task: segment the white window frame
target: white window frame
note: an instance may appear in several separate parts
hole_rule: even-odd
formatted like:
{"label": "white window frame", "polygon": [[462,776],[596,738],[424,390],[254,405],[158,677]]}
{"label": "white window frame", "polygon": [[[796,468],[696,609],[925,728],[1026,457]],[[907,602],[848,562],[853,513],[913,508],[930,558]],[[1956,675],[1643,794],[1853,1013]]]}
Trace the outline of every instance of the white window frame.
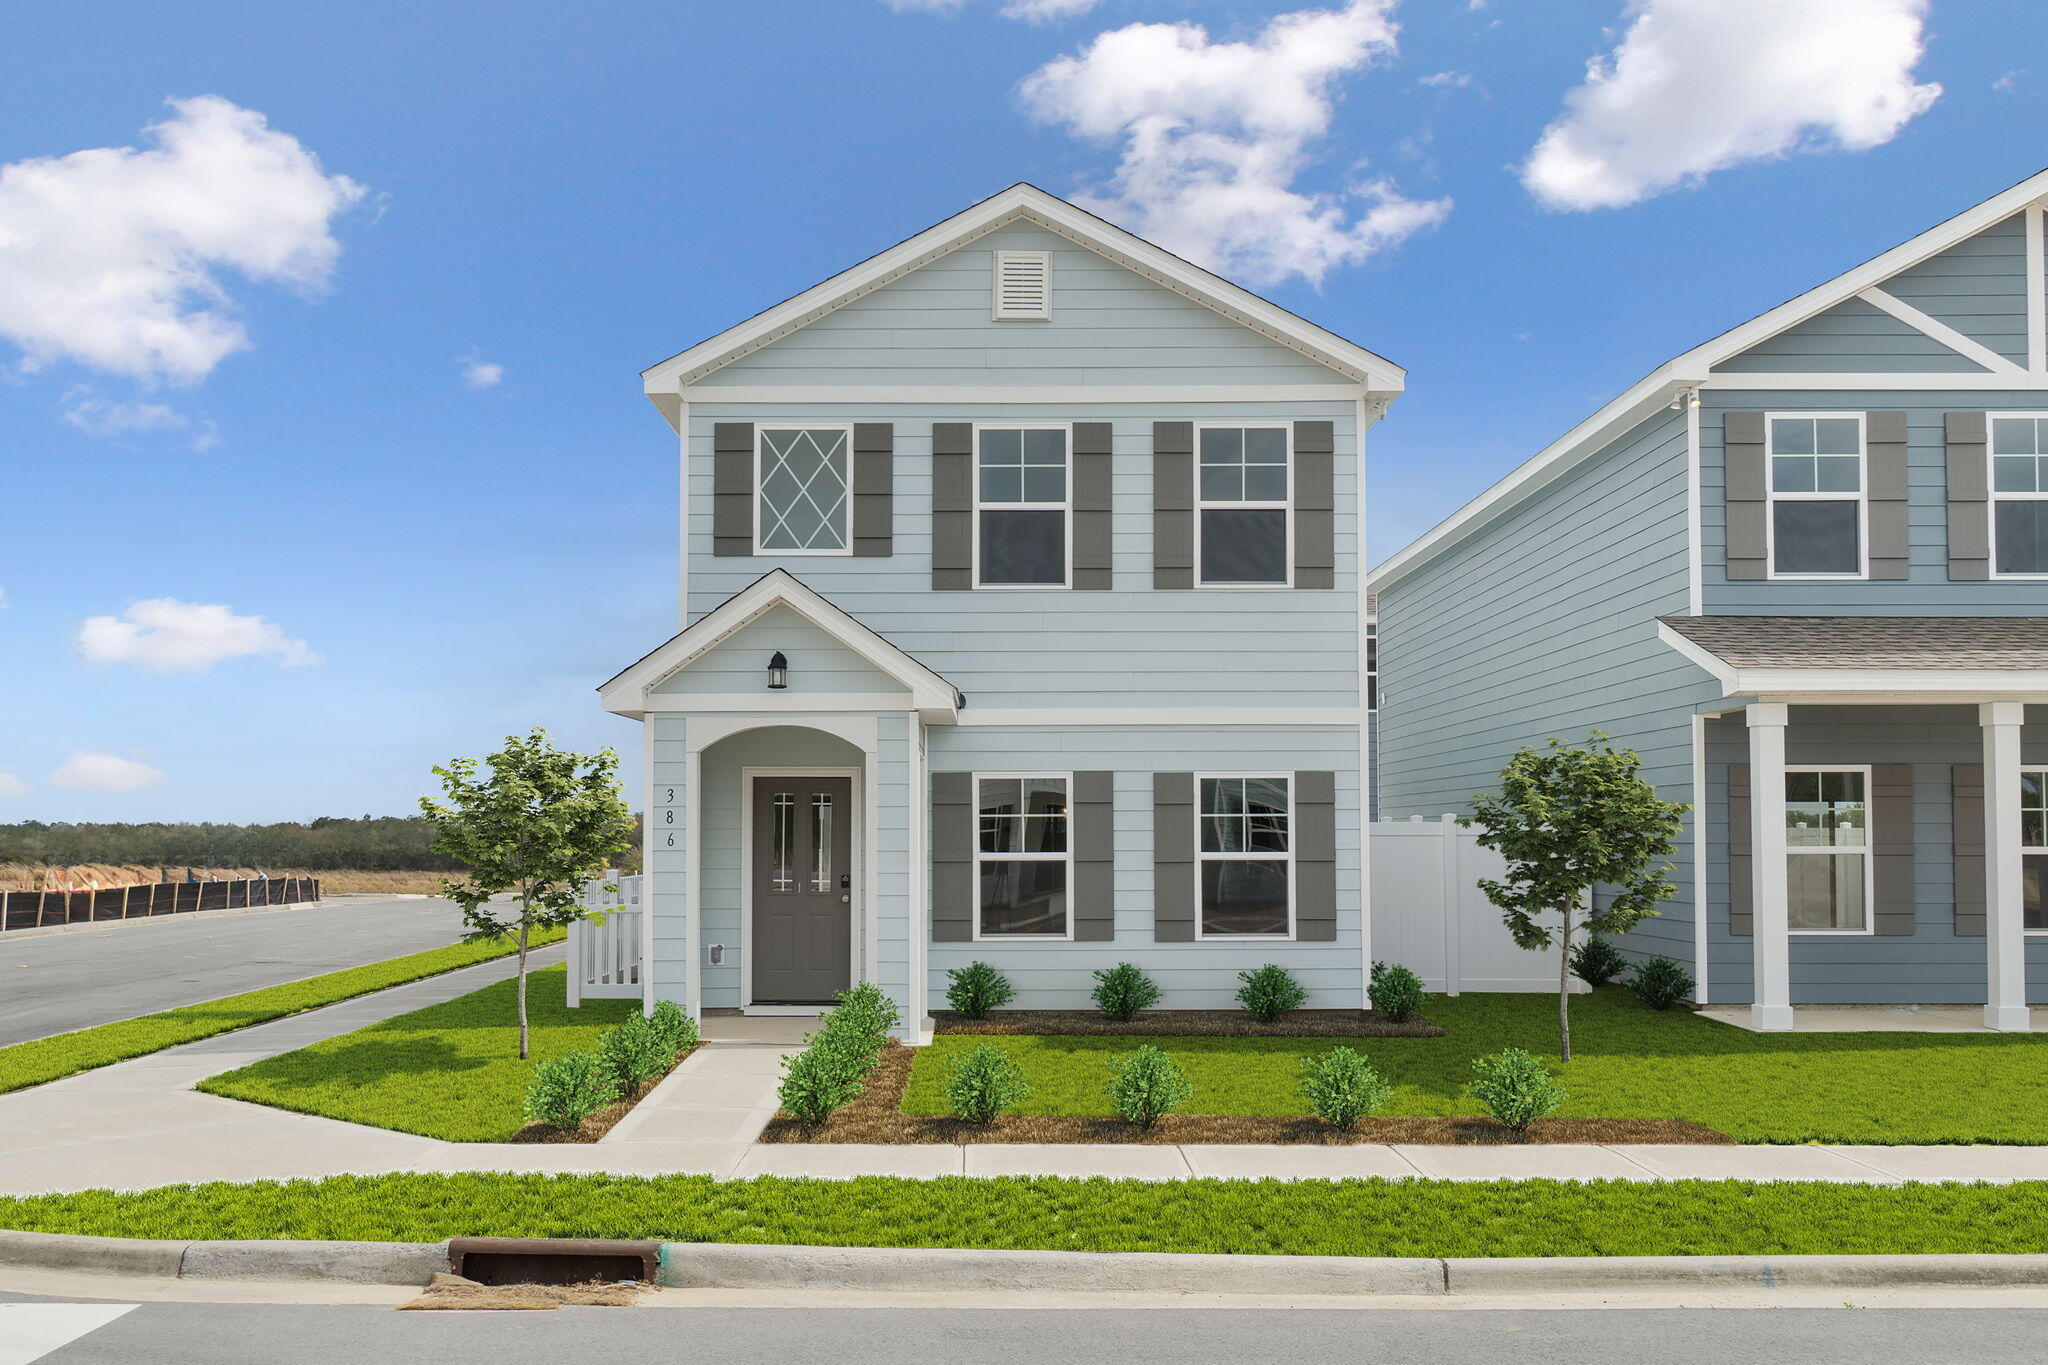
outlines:
{"label": "white window frame", "polygon": [[1863,777],[1865,814],[1865,842],[1861,848],[1827,845],[1796,849],[1787,840],[1786,855],[1788,860],[1793,857],[1857,855],[1863,857],[1864,925],[1860,928],[1804,929],[1790,927],[1789,934],[1808,936],[1873,936],[1875,931],[1874,919],[1875,851],[1875,804],[1872,766],[1851,764],[1813,764],[1809,765],[1788,765],[1782,770],[1788,779],[1794,773],[1860,773]]}
{"label": "white window frame", "polygon": [[[1768,579],[1775,581],[1861,581],[1869,578],[1870,542],[1869,511],[1870,470],[1866,419],[1862,411],[1778,411],[1764,413],[1765,431],[1764,479],[1766,498],[1766,543]],[[1779,492],[1775,487],[1774,471],[1775,447],[1775,421],[1782,419],[1854,419],[1858,434],[1859,489],[1856,495],[1859,547],[1858,570],[1852,573],[1803,573],[1779,571],[1776,561],[1776,505],[1781,502],[1847,502],[1848,495],[1838,492]]]}
{"label": "white window frame", "polygon": [[[1253,771],[1207,771],[1194,774],[1193,802],[1195,869],[1193,896],[1195,939],[1199,942],[1297,942],[1298,925],[1297,912],[1298,879],[1296,865],[1298,842],[1296,831],[1297,804],[1293,772]],[[1202,795],[1204,780],[1247,779],[1283,781],[1287,792],[1287,849],[1284,856],[1287,868],[1287,926],[1285,934],[1211,934],[1204,930],[1202,895],[1202,865],[1206,862],[1267,862],[1279,860],[1271,852],[1204,852],[1202,820],[1205,813]]]}
{"label": "white window frame", "polygon": [[[849,422],[818,422],[795,419],[787,421],[756,421],[752,489],[752,554],[757,557],[850,557],[853,550],[853,496],[854,474],[853,424]],[[763,515],[766,444],[765,431],[772,428],[778,430],[839,431],[846,433],[846,493],[843,511],[843,547],[838,549],[770,549],[762,544],[765,521]]]}
{"label": "white window frame", "polygon": [[[975,772],[970,775],[973,797],[973,853],[974,900],[972,926],[973,942],[1006,943],[1053,943],[1074,941],[1074,823],[1073,819],[1074,781],[1072,772]],[[989,853],[982,850],[980,782],[985,781],[1022,781],[1059,779],[1066,784],[1067,798],[1066,850],[1063,854],[1041,853]],[[1066,930],[1060,934],[984,934],[981,922],[982,865],[984,861],[1007,862],[1062,862],[1066,869]]]}
{"label": "white window frame", "polygon": [[1367,642],[1365,676],[1366,680],[1365,693],[1367,714],[1375,714],[1378,709],[1378,642],[1376,620],[1369,620],[1364,628]]}
{"label": "white window frame", "polygon": [[[971,534],[972,586],[977,590],[1020,591],[1055,591],[1071,589],[1074,575],[1074,438],[1072,422],[990,421],[974,423],[971,468],[973,483]],[[1062,582],[1026,584],[984,583],[982,579],[981,544],[981,514],[984,509],[981,494],[980,460],[982,433],[988,430],[1058,430],[1066,433],[1065,500],[1061,503],[1028,502],[988,504],[991,509],[1030,511],[1059,511],[1063,513],[1064,562]]]}
{"label": "white window frame", "polygon": [[[2048,842],[2041,845],[2029,845],[2024,842],[2024,819],[2017,836],[2020,841],[2020,851],[2023,857],[2027,855],[2048,855]],[[2022,765],[2021,770],[2022,775],[2033,774],[2040,776],[2044,786],[2044,796],[2048,796],[2048,766],[2038,765]],[[2027,936],[2048,937],[2048,928],[2026,928],[2022,930]]]}
{"label": "white window frame", "polygon": [[[1296,531],[1293,502],[1296,463],[1291,420],[1246,420],[1232,421],[1202,421],[1194,424],[1194,514],[1193,565],[1197,588],[1231,591],[1292,589],[1294,582],[1295,539]],[[1285,469],[1286,487],[1284,497],[1278,501],[1210,501],[1204,496],[1202,484],[1201,435],[1205,430],[1244,430],[1254,428],[1281,429],[1286,453]],[[1285,575],[1283,580],[1255,582],[1230,581],[1213,583],[1202,577],[1204,512],[1211,509],[1282,510],[1285,514]]]}
{"label": "white window frame", "polygon": [[2048,582],[2048,573],[2010,573],[1999,571],[1998,506],[2001,502],[2048,502],[2048,491],[2029,493],[1999,492],[1996,486],[1996,423],[2002,419],[2048,420],[2048,412],[2027,411],[1986,413],[1987,423],[1984,473],[1989,501],[1988,514],[1988,534],[1990,557],[1990,576],[1993,580]]}

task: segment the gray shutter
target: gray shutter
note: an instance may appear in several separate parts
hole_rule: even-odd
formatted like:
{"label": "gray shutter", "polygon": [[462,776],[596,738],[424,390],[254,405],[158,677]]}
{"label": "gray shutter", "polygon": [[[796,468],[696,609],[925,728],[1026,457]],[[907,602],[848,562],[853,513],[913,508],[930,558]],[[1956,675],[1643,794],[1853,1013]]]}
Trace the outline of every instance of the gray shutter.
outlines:
{"label": "gray shutter", "polygon": [[1728,820],[1730,933],[1736,936],[1751,936],[1753,932],[1753,914],[1751,802],[1750,766],[1746,764],[1730,764],[1728,771]]}
{"label": "gray shutter", "polygon": [[1076,941],[1107,942],[1114,938],[1114,774],[1107,772],[1077,772],[1072,775],[1070,834],[1074,863],[1072,895],[1073,936]]}
{"label": "gray shutter", "polygon": [[1983,766],[1979,764],[1956,764],[1951,768],[1953,837],[1954,929],[1956,936],[1986,936],[1986,821]]}
{"label": "gray shutter", "polygon": [[1873,764],[1870,822],[1873,869],[1873,930],[1879,936],[1912,936],[1916,930],[1916,907],[1914,859],[1915,825],[1913,806],[1913,771],[1910,764]]}
{"label": "gray shutter", "polygon": [[1327,771],[1306,771],[1293,774],[1292,823],[1296,940],[1307,942],[1328,942],[1336,939],[1335,837],[1336,833],[1335,774]]}
{"label": "gray shutter", "polygon": [[1194,801],[1195,780],[1192,773],[1154,773],[1154,940],[1160,942],[1190,942],[1194,941],[1197,892]]}
{"label": "gray shutter", "polygon": [[1072,557],[1073,587],[1078,590],[1109,590],[1112,585],[1112,424],[1108,422],[1081,422],[1073,425],[1073,534]]}
{"label": "gray shutter", "polygon": [[893,425],[888,423],[856,423],[853,428],[852,467],[852,547],[855,557],[889,557],[892,552],[893,496]]}
{"label": "gray shutter", "polygon": [[932,585],[935,590],[968,590],[973,584],[972,548],[973,486],[973,426],[969,422],[934,423],[932,429]]}
{"label": "gray shutter", "polygon": [[1908,453],[1906,413],[1898,411],[1877,411],[1865,413],[1869,532],[1869,578],[1874,581],[1904,581],[1909,575],[1908,515]]}
{"label": "gray shutter", "polygon": [[1293,424],[1294,587],[1298,589],[1328,589],[1334,587],[1334,539],[1335,517],[1334,474],[1334,423],[1327,421],[1298,421]]}
{"label": "gray shutter", "polygon": [[1767,578],[1767,493],[1764,414],[1758,412],[1728,412],[1723,418],[1726,578],[1732,581],[1753,581]]}
{"label": "gray shutter", "polygon": [[1153,424],[1154,589],[1193,589],[1195,581],[1193,553],[1194,539],[1194,486],[1193,423],[1182,421],[1160,421]]}
{"label": "gray shutter", "polygon": [[1948,531],[1948,578],[1953,581],[1986,581],[1989,577],[1991,556],[1987,418],[1983,412],[1951,412],[1946,414],[1946,444]]}
{"label": "gray shutter", "polygon": [[713,504],[713,551],[715,556],[751,556],[754,552],[753,541],[755,435],[752,423],[719,422],[714,425]]}
{"label": "gray shutter", "polygon": [[935,771],[931,775],[932,935],[935,942],[963,942],[972,940],[977,894],[974,875],[975,813],[972,773]]}

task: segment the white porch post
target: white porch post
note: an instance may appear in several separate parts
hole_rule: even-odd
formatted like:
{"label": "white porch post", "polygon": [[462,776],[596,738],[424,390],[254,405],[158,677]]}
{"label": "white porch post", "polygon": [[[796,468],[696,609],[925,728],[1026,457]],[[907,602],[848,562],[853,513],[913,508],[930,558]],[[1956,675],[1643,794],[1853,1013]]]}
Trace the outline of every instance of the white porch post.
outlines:
{"label": "white porch post", "polygon": [[1789,1031],[1795,1026],[1789,994],[1789,934],[1785,794],[1786,731],[1790,710],[1784,703],[1754,703],[1746,711],[1750,749],[1752,838],[1751,843],[1754,975],[1751,1026],[1760,1031]]}
{"label": "white porch post", "polygon": [[2021,842],[2021,763],[2020,734],[2025,705],[2014,700],[1980,704],[1984,774],[1987,988],[1986,1026],[1999,1031],[2026,1032],[2031,1026],[2026,998],[2024,915]]}

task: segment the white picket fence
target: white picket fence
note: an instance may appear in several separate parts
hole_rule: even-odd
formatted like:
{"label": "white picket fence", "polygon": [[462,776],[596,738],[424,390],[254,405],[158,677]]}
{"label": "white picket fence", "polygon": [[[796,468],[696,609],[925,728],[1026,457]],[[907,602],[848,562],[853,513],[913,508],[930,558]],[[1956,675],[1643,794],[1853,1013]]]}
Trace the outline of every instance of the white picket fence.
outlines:
{"label": "white picket fence", "polygon": [[[1446,993],[1556,991],[1560,965],[1557,950],[1531,951],[1518,947],[1503,927],[1501,914],[1476,887],[1480,878],[1500,876],[1504,864],[1498,854],[1479,845],[1477,831],[1461,829],[1449,814],[1436,819],[1382,820],[1369,825],[1373,918],[1372,957],[1406,966],[1421,976],[1429,989]],[[1574,977],[1573,990],[1585,989]]]}
{"label": "white picket fence", "polygon": [[[584,906],[604,913],[603,923],[582,919],[570,925],[567,940],[568,983],[567,1004],[574,1009],[585,998],[637,998],[642,995],[641,958],[644,877],[609,875],[585,886]],[[604,891],[605,884],[615,885],[616,891]]]}

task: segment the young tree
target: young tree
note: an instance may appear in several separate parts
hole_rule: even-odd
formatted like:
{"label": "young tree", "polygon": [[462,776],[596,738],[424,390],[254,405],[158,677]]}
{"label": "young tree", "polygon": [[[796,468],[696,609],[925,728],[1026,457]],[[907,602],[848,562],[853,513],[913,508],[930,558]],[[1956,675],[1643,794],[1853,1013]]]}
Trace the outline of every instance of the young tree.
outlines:
{"label": "young tree", "polygon": [[[1501,853],[1507,866],[1503,880],[1482,879],[1477,885],[1503,913],[1504,924],[1519,947],[1536,951],[1556,945],[1560,950],[1559,1017],[1561,1058],[1571,1059],[1568,1008],[1572,933],[1619,935],[1659,912],[1657,903],[1675,894],[1668,863],[1652,864],[1672,853],[1687,805],[1663,801],[1639,774],[1640,758],[1633,749],[1614,749],[1605,733],[1596,730],[1582,746],[1547,740],[1547,748],[1522,747],[1502,771],[1500,792],[1474,797],[1474,814],[1459,823],[1482,830],[1478,843]],[[1608,904],[1587,909],[1595,887],[1609,890]],[[1560,926],[1553,930],[1537,918],[1557,914]]]}
{"label": "young tree", "polygon": [[[615,777],[617,756],[610,748],[590,756],[555,748],[538,727],[528,737],[508,736],[503,750],[487,758],[488,774],[481,772],[478,760],[461,757],[433,770],[445,786],[446,802],[423,797],[420,808],[435,830],[434,849],[460,859],[469,869],[467,880],[442,879],[443,892],[462,908],[468,941],[516,935],[518,950],[517,986],[520,1059],[528,1058],[527,959],[532,930],[567,925],[592,913],[580,903],[584,884],[598,877],[627,845],[635,825]],[[493,904],[493,897],[516,892],[516,900]]]}

